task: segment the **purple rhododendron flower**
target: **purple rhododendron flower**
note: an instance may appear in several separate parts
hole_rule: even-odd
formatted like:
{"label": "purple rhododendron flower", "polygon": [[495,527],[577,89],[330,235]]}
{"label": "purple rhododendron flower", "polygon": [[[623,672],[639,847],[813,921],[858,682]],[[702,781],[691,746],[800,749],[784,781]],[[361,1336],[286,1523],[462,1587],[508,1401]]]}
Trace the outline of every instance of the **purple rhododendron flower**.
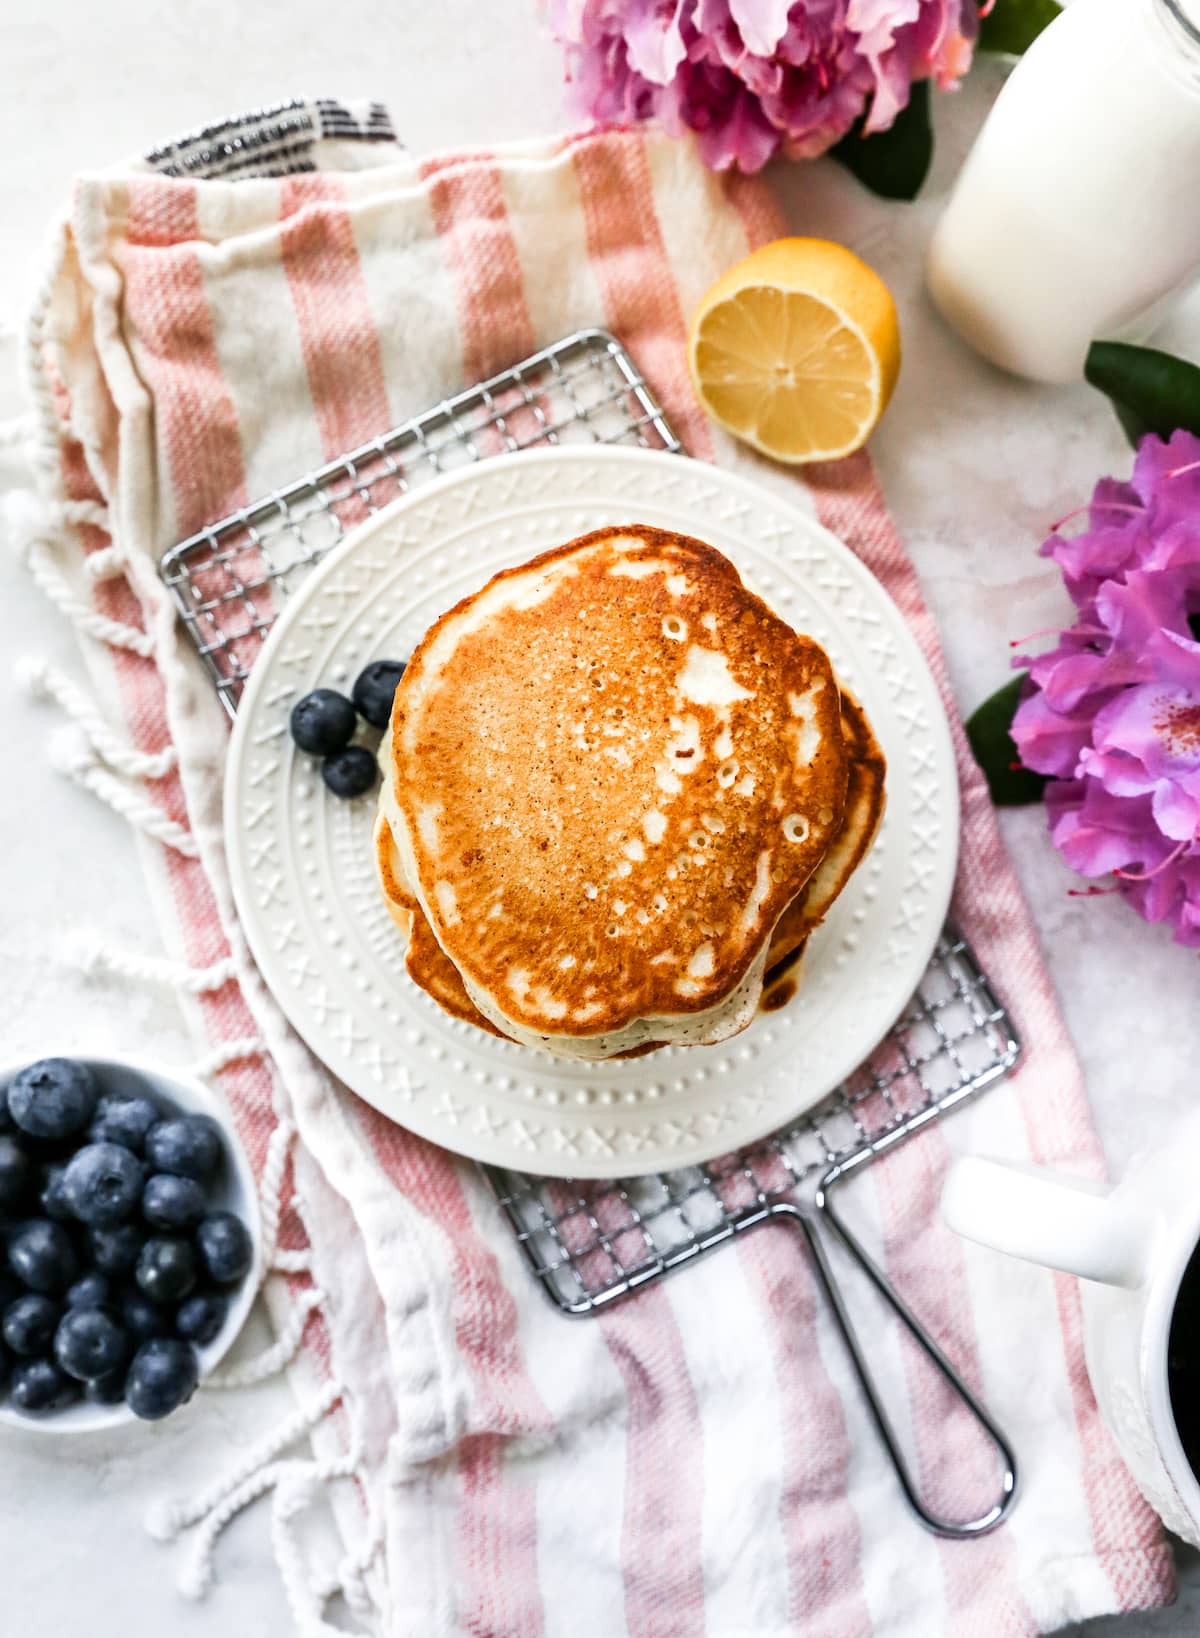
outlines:
{"label": "purple rhododendron flower", "polygon": [[1078,616],[1048,653],[1015,663],[1028,669],[1032,690],[1018,708],[1011,732],[1025,766],[1053,777],[1045,796],[1054,843],[1072,867],[1086,877],[1115,873],[1119,891],[1149,921],[1169,921],[1180,943],[1200,947],[1200,438],[1178,431],[1166,442],[1148,435],[1139,447],[1130,484],[1102,479],[1087,510],[1087,527],[1069,538],[1054,533],[1041,550],[1059,564]]}
{"label": "purple rhododendron flower", "polygon": [[808,158],[828,150],[864,114],[866,132],[887,129],[907,104],[912,82],[933,77],[942,87],[954,86],[969,66],[979,20],[975,0],[546,0],[550,29],[565,47],[574,113],[598,123],[658,119],[671,133],[696,132],[702,159],[713,168],[757,172],[776,152]]}

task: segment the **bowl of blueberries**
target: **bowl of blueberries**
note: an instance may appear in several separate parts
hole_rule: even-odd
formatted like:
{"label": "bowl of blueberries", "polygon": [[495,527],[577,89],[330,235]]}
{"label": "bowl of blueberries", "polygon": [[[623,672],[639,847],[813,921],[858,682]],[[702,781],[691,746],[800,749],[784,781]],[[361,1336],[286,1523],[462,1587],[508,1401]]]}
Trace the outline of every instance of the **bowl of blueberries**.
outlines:
{"label": "bowl of blueberries", "polygon": [[159,1420],[180,1407],[231,1346],[253,1302],[259,1231],[254,1177],[230,1123],[211,1094],[199,1083],[129,1058],[62,1056],[0,1066],[0,1422],[75,1433],[136,1420]]}

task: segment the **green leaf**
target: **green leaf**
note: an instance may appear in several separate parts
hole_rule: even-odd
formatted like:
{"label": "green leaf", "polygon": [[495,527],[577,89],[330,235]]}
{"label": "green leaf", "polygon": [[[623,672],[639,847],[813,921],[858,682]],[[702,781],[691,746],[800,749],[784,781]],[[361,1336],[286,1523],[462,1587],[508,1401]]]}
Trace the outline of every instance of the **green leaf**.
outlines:
{"label": "green leaf", "polygon": [[1122,426],[1133,445],[1150,431],[1165,439],[1179,428],[1200,435],[1200,367],[1159,350],[1112,342],[1094,342],[1088,352],[1085,367],[1085,378],[1111,399]]}
{"label": "green leaf", "polygon": [[1017,748],[1011,736],[1011,726],[1021,695],[1025,680],[1024,675],[1017,675],[978,707],[966,724],[966,732],[974,756],[986,777],[993,800],[999,806],[1025,805],[1040,800],[1048,778],[1021,766]]}
{"label": "green leaf", "polygon": [[872,192],[886,199],[910,200],[916,197],[928,174],[933,152],[933,136],[930,121],[929,81],[920,81],[913,85],[908,103],[888,130],[863,136],[864,119],[860,118],[843,139],[831,149],[831,155],[846,167]]}
{"label": "green leaf", "polygon": [[979,50],[1015,56],[1021,56],[1044,29],[1059,15],[1062,8],[1055,0],[996,0],[993,10],[981,19],[978,46]]}

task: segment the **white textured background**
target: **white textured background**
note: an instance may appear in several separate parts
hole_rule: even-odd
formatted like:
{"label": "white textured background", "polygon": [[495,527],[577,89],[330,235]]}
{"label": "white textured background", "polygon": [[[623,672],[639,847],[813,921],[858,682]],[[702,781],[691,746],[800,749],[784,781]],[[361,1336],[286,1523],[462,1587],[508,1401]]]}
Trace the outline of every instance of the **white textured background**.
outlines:
{"label": "white textured background", "polygon": [[[534,0],[397,0],[385,7],[359,0],[290,0],[287,8],[212,0],[202,9],[150,0],[60,0],[53,8],[7,8],[0,26],[3,257],[0,261],[0,416],[14,412],[14,328],[33,288],[43,238],[76,170],[105,165],[214,118],[297,93],[383,99],[413,150],[547,133],[561,126],[559,57],[537,25]],[[901,309],[906,361],[895,400],[873,445],[887,497],[938,615],[959,702],[968,711],[1005,677],[1006,640],[1054,622],[1067,606],[1055,572],[1035,556],[1048,523],[1082,501],[1101,472],[1127,470],[1130,455],[1105,402],[1088,390],[1022,386],[973,359],[940,325],[921,292],[921,253],[943,195],[1001,80],[996,64],[984,64],[959,96],[936,99],[938,147],[933,176],[917,206],[887,205],[868,197],[832,163],[790,169],[777,176],[795,230],[847,240],[864,251],[890,283]],[[3,1438],[0,1523],[4,1554],[0,1631],[10,1638],[57,1632],[94,1638],[147,1638],[159,1632],[277,1638],[289,1628],[261,1517],[238,1520],[219,1550],[219,1584],[206,1604],[184,1605],[173,1591],[174,1558],[141,1533],[147,1501],[201,1483],[288,1407],[278,1384],[235,1396],[208,1396],[190,1414],[110,1443],[66,1448],[51,1438]],[[56,717],[7,690],[0,711],[0,1038],[5,1056],[89,1043],[185,1062],[190,1052],[172,999],[83,981],[60,961],[64,937],[93,927],[118,944],[153,949],[156,938],[133,845],[123,824],[48,769],[44,740]],[[1112,899],[1069,899],[1070,879],[1045,839],[1040,809],[1005,815],[1005,825],[1085,1068],[1111,1168],[1164,1137],[1195,1096],[1196,960]],[[43,653],[76,670],[72,637],[7,555],[0,555],[0,657]],[[1200,1632],[1200,1568],[1186,1554],[1182,1602],[1173,1610],[1075,1628],[1089,1638]],[[1181,314],[1166,341],[1200,356],[1200,320]]]}

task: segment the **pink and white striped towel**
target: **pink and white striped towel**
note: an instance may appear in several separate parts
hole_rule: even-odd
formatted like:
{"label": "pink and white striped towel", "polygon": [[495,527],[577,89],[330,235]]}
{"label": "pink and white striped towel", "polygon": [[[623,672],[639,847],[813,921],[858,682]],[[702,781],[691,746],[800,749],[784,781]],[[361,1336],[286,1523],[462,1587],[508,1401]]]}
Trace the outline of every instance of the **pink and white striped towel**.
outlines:
{"label": "pink and white striped towel", "polygon": [[[600,132],[496,152],[440,154],[414,163],[385,140],[356,151],[352,162],[276,178],[191,180],[135,167],[79,180],[30,333],[42,505],[28,522],[30,565],[90,638],[95,688],[142,751],[174,744],[178,768],[137,790],[135,811],[171,950],[192,968],[233,956],[236,975],[194,1001],[197,1029],[230,1060],[219,1077],[269,1195],[280,1204],[270,1300],[283,1331],[280,1358],[302,1327],[292,1372],[302,1407],[293,1427],[264,1442],[204,1502],[227,1513],[254,1494],[273,1493],[274,1528],[299,1631],[333,1630],[323,1624],[323,1604],[340,1585],[367,1628],[488,1638],[986,1638],[1049,1631],[1063,1622],[1167,1600],[1170,1555],[1098,1420],[1081,1356],[1080,1313],[1075,1283],[959,1243],[939,1224],[938,1189],[951,1150],[978,1148],[1095,1173],[1101,1164],[1080,1078],[982,782],[956,734],[963,792],[963,852],[955,914],[1012,1010],[1028,1050],[1020,1074],[950,1120],[900,1148],[853,1187],[860,1229],[901,1291],[1015,1441],[1024,1493],[1008,1524],[990,1537],[963,1543],[935,1539],[904,1506],[796,1236],[765,1230],[669,1282],[586,1322],[566,1322],[542,1300],[472,1169],[391,1124],[331,1081],[295,1038],[251,967],[231,902],[220,829],[226,723],[194,658],[175,628],[155,562],[166,546],[295,475],[582,325],[615,331],[645,372],[692,455],[742,467],[807,506],[852,545],[898,600],[946,689],[936,634],[863,456],[802,479],[754,461],[718,434],[698,411],[684,365],[684,317],[716,273],[781,226],[760,181],[715,179],[686,149],[653,135]],[[949,1508],[979,1501],[966,1437],[904,1343],[878,1338],[924,1490]],[[346,1555],[336,1567],[307,1564],[295,1534],[322,1481],[331,1487]],[[326,167],[339,122],[306,142],[303,163]],[[209,1525],[186,1568],[195,1591],[211,1572]],[[284,1435],[312,1426],[312,1460],[285,1457]],[[183,1533],[203,1507],[163,1509],[158,1529]],[[75,771],[111,796],[112,777],[84,755]]]}

